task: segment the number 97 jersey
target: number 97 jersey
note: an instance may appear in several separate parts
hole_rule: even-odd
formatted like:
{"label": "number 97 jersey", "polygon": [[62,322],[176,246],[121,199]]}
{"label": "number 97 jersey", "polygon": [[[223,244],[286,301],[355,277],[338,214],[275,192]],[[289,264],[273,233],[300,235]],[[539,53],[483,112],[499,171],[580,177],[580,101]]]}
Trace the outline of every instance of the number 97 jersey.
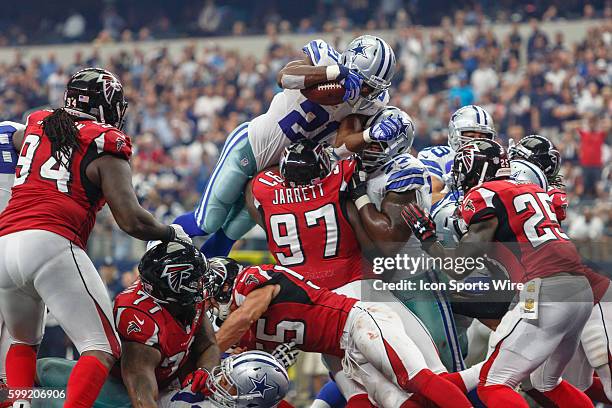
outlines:
{"label": "number 97 jersey", "polygon": [[354,171],[355,162],[351,160],[342,160],[337,162],[331,173],[318,184],[294,188],[285,186],[278,172],[271,170],[259,173],[253,180],[253,189],[254,203],[262,217],[270,251],[279,264],[291,268],[319,286],[329,289],[336,289],[350,282],[362,279],[368,268],[361,254],[361,249],[346,215],[346,194],[347,184]]}

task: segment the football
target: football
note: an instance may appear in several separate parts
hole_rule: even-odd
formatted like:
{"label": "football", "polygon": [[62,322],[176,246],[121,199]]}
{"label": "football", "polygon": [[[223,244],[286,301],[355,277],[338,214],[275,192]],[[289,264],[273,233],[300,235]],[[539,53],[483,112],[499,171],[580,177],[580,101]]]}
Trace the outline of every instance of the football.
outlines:
{"label": "football", "polygon": [[308,88],[301,90],[302,94],[308,99],[321,105],[336,105],[342,103],[345,92],[344,86],[337,81],[329,81],[314,85]]}

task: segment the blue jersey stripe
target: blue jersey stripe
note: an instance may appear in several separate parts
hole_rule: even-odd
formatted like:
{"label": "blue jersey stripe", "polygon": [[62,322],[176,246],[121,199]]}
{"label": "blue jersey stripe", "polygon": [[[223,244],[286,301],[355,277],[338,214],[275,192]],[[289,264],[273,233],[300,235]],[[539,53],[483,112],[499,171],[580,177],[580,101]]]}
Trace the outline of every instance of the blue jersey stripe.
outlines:
{"label": "blue jersey stripe", "polygon": [[415,169],[411,169],[401,170],[396,172],[390,175],[388,182],[410,175],[422,175],[424,171],[422,170],[424,169],[417,168],[413,168]]}
{"label": "blue jersey stripe", "polygon": [[10,133],[11,135],[16,132],[17,129],[14,126],[10,125],[0,125],[0,133]]}
{"label": "blue jersey stripe", "polygon": [[391,190],[403,188],[412,185],[423,185],[425,184],[425,180],[421,177],[414,177],[412,178],[399,180],[391,183],[386,186],[386,190]]}

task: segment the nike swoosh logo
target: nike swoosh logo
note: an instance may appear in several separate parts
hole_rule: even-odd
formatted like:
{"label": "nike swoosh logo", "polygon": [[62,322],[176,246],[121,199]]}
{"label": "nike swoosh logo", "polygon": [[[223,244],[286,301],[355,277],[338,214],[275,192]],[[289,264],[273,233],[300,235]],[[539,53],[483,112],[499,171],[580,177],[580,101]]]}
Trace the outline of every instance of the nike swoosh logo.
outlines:
{"label": "nike swoosh logo", "polygon": [[140,325],[144,325],[145,321],[143,318],[143,320],[137,319],[139,318],[135,316],[136,320]]}

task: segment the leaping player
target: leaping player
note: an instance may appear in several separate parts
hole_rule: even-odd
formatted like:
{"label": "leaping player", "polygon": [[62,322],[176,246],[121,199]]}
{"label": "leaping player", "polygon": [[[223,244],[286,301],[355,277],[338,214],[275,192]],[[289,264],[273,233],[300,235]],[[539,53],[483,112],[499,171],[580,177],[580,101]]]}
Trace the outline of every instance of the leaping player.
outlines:
{"label": "leaping player", "polygon": [[[228,137],[200,201],[194,211],[178,217],[176,221],[192,236],[212,234],[202,248],[205,256],[227,255],[233,243],[255,225],[245,208],[243,192],[247,181],[260,171],[278,163],[284,148],[293,142],[306,138],[318,142],[332,142],[342,152],[349,153],[347,146],[362,145],[369,141],[392,137],[392,130],[402,125],[390,120],[366,133],[354,135],[355,140],[336,140],[336,134],[341,121],[351,114],[370,116],[381,110],[389,99],[388,92],[396,67],[395,55],[390,46],[382,39],[371,35],[364,35],[353,40],[342,54],[322,40],[314,40],[303,47],[304,58],[287,64],[278,74],[278,83],[284,90],[275,95],[267,112],[239,126]],[[306,98],[300,90],[328,81],[340,81],[346,90],[343,100],[337,105],[321,105]]]}

